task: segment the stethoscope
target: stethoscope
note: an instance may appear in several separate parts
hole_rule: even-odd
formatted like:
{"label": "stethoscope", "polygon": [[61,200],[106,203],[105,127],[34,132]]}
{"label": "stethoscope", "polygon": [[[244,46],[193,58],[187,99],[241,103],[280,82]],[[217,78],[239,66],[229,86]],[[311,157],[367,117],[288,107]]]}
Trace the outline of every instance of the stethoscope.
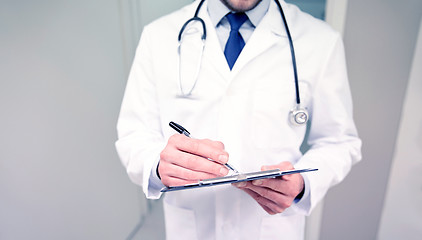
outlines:
{"label": "stethoscope", "polygon": [[[274,0],[278,7],[285,27],[289,42],[291,54],[295,85],[296,95],[296,106],[290,110],[289,115],[289,119],[292,124],[298,126],[306,124],[308,120],[309,116],[308,112],[305,108],[300,106],[301,100],[300,102],[299,84],[296,63],[295,53],[292,39],[282,7],[278,0]],[[183,87],[182,83],[181,68],[181,51],[183,40],[183,36],[187,26],[191,23],[196,21],[200,23],[202,27],[201,45],[200,47],[202,50],[199,57],[201,62],[205,44],[206,38],[207,36],[205,22],[198,15],[199,12],[205,0],[201,0],[195,12],[194,16],[185,22],[180,31],[178,36],[179,48],[178,46],[179,56],[179,84],[181,92],[183,97],[190,97],[195,86],[199,75],[200,67],[200,62],[194,74],[195,81],[187,92]]]}

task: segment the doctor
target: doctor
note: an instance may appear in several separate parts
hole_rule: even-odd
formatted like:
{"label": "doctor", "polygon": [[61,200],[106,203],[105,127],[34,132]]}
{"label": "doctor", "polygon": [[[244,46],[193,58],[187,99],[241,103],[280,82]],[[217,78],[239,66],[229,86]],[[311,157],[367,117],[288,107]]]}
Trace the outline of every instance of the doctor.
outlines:
{"label": "doctor", "polygon": [[[329,188],[343,180],[353,164],[360,160],[360,142],[352,117],[352,105],[341,36],[324,23],[300,11],[296,6],[280,1],[288,27],[284,23],[281,12],[275,0],[198,0],[176,12],[159,19],[145,27],[133,63],[119,116],[117,150],[131,180],[142,187],[147,198],[156,199],[161,197],[161,187],[181,185],[228,174],[228,170],[223,164],[228,162],[242,172],[256,171],[278,168],[282,170],[315,167],[319,172],[291,175],[276,179],[258,180],[240,184],[166,193],[164,201],[165,218],[167,239],[304,239],[305,218],[324,196]],[[300,92],[300,107],[308,110],[308,151],[303,155],[300,148],[307,131],[307,124],[291,124],[291,110],[299,105],[296,89]],[[183,25],[196,13],[205,23],[206,38],[204,48],[199,44],[203,31],[200,21],[190,22],[182,35],[184,44],[179,52],[177,38]],[[167,124],[173,120],[188,129],[195,139],[174,132]],[[298,83],[296,87],[288,30],[291,34],[297,63]]]}

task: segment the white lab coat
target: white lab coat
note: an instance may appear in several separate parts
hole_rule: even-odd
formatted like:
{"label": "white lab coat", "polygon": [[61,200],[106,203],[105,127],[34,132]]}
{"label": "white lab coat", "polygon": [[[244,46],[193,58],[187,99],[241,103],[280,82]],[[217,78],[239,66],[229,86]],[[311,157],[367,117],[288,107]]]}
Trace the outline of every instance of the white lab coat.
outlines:
{"label": "white lab coat", "polygon": [[360,143],[352,118],[352,105],[345,64],[343,47],[341,37],[324,23],[301,12],[295,6],[281,2],[286,15],[295,46],[300,84],[300,94],[303,105],[308,108],[312,123],[309,129],[309,141],[310,149],[303,157],[299,148],[307,131],[305,126],[292,126],[288,121],[289,112],[295,105],[295,90],[290,51],[286,34],[277,6],[272,1],[268,12],[247,42],[232,71],[228,67],[223,51],[208,15],[206,1],[199,14],[207,24],[207,38],[199,77],[191,98],[180,97],[177,39],[180,28],[186,20],[192,17],[199,1],[196,1],[188,6],[145,26],[129,77],[118,123],[119,138],[116,145],[120,157],[132,181],[142,187],[147,198],[160,198],[159,186],[152,184],[156,164],[168,138],[175,133],[167,124],[172,120],[184,126],[197,138],[207,138],[223,142],[230,156],[228,162],[241,171],[259,171],[262,165],[275,164],[288,160],[297,168],[315,167],[320,171],[303,174],[305,181],[305,195],[300,202],[294,204],[282,214],[270,216],[246,193],[230,185],[201,189],[166,193],[164,202],[167,239],[303,239],[305,217],[324,196],[329,187],[341,181],[349,171],[352,165],[360,160]]}

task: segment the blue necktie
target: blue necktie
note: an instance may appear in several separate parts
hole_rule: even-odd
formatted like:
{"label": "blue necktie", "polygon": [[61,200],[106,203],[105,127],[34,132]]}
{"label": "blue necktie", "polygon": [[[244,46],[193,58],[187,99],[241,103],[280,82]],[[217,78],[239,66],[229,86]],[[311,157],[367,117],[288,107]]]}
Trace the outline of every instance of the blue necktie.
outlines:
{"label": "blue necktie", "polygon": [[224,53],[230,69],[232,69],[237,59],[245,44],[245,43],[242,37],[239,32],[239,29],[241,26],[248,18],[245,13],[241,12],[237,13],[231,13],[227,15],[226,16],[226,17],[230,24],[231,28],[229,37],[225,47]]}

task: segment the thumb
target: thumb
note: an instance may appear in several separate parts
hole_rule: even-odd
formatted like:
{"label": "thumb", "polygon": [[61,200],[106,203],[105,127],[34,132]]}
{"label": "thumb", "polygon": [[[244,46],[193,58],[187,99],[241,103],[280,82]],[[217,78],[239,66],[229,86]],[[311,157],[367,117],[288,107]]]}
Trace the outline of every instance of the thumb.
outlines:
{"label": "thumb", "polygon": [[292,164],[290,162],[286,161],[273,165],[263,165],[261,168],[262,171],[268,170],[272,170],[277,169],[284,171],[282,170],[290,170],[294,169]]}
{"label": "thumb", "polygon": [[280,165],[265,165],[261,167],[261,171],[265,171],[270,170],[280,169],[279,166]]}
{"label": "thumb", "polygon": [[294,174],[286,174],[288,175],[284,175],[283,174],[282,179],[288,181],[292,179],[290,178],[292,178]]}

